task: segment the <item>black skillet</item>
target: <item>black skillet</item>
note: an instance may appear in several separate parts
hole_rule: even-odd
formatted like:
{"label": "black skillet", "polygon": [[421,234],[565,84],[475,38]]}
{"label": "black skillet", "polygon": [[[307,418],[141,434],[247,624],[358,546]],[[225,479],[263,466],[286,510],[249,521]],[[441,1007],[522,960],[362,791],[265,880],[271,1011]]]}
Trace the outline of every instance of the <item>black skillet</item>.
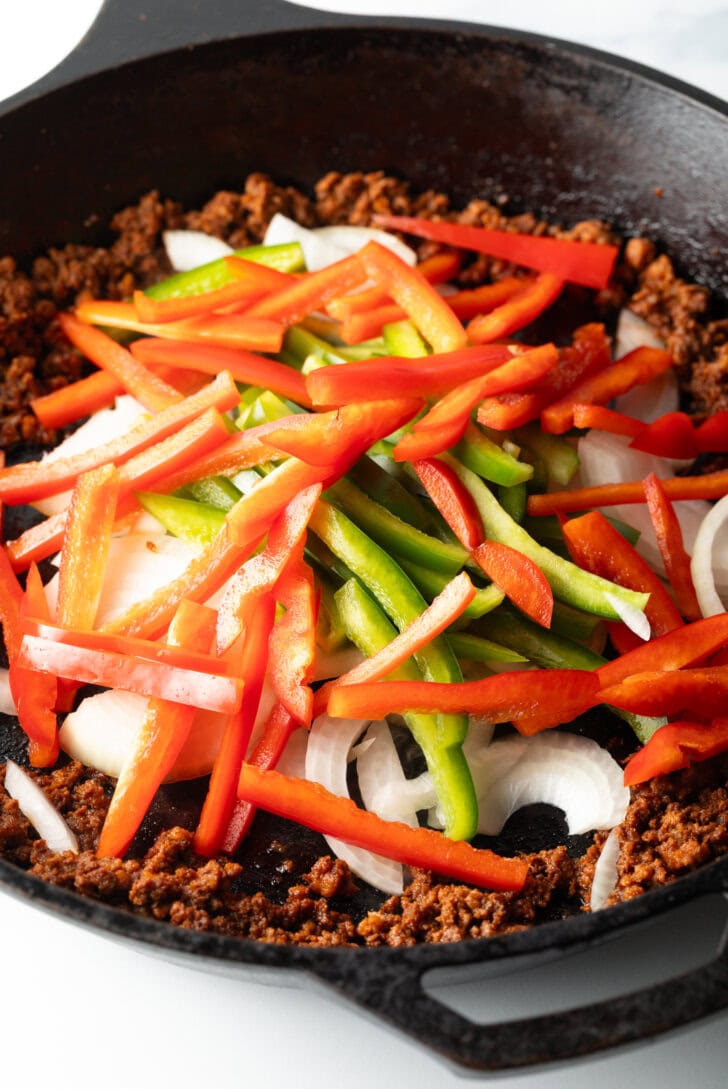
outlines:
{"label": "black skillet", "polygon": [[[109,215],[152,187],[193,207],[220,187],[235,188],[252,169],[306,187],[327,170],[384,169],[410,180],[415,189],[433,187],[449,192],[457,205],[475,195],[507,194],[514,208],[533,209],[564,223],[599,215],[627,233],[645,233],[678,258],[683,272],[728,297],[726,179],[728,175],[728,110],[719,100],[639,66],[583,47],[500,29],[402,19],[370,20],[324,14],[274,0],[209,4],[192,0],[111,1],[77,51],[42,81],[4,105],[0,121],[0,251],[24,258],[65,241],[102,243]],[[452,968],[457,978],[475,967],[485,974],[590,947],[694,898],[728,890],[728,857],[647,895],[603,912],[554,922],[502,938],[400,949],[326,950],[269,946],[178,929],[107,907],[50,886],[0,861],[0,883],[7,891],[60,915],[201,968],[317,981],[457,1064],[475,1071],[495,1071],[570,1058],[645,1039],[728,1007],[728,951],[709,964],[669,982],[579,1009],[489,1026],[478,1025],[440,1004],[423,990],[423,978],[433,968]],[[184,788],[164,799],[165,817],[190,815],[196,798]],[[250,865],[259,867],[265,889],[276,895],[274,869],[256,847]],[[0,757],[22,755],[12,724],[0,729]],[[304,840],[300,857],[317,845]]]}

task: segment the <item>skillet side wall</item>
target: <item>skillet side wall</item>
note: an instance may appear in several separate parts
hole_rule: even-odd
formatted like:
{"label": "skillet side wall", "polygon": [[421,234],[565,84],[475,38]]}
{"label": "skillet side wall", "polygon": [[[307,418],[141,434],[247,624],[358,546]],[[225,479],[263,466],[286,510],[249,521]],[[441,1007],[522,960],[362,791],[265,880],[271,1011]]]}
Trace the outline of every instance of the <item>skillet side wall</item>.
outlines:
{"label": "skillet side wall", "polygon": [[0,251],[27,258],[55,243],[104,241],[103,226],[114,211],[150,188],[194,206],[220,187],[237,188],[251,169],[307,187],[326,170],[384,169],[409,179],[416,189],[434,187],[451,193],[456,205],[476,196],[508,195],[516,208],[530,209],[566,223],[599,215],[628,233],[645,232],[679,257],[684,272],[725,294],[728,282],[719,251],[728,244],[728,219],[723,205],[728,174],[727,122],[721,114],[674,91],[577,51],[494,36],[421,30],[336,29],[274,34],[206,45],[140,61],[65,87],[0,119]]}

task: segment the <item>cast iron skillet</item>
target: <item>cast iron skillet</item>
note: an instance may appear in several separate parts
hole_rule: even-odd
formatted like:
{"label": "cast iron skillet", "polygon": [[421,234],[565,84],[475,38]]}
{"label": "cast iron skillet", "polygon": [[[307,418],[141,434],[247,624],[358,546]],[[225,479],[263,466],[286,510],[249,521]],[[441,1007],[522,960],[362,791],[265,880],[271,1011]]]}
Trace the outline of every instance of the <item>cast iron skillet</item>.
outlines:
{"label": "cast iron skillet", "polygon": [[[644,232],[680,259],[683,272],[727,297],[728,222],[722,201],[728,169],[727,107],[706,94],[628,62],[584,48],[507,30],[402,19],[364,20],[309,11],[276,0],[208,5],[187,0],[112,1],[77,51],[45,79],[7,104],[0,119],[0,252],[26,257],[64,241],[102,242],[109,215],[153,186],[193,207],[220,187],[235,188],[252,169],[307,187],[326,170],[384,169],[409,179],[414,188],[440,187],[460,203],[475,195],[507,194],[514,205],[565,222],[601,215],[627,233]],[[428,996],[421,982],[431,968],[496,970],[598,943],[694,897],[728,889],[728,857],[630,903],[500,938],[402,949],[335,950],[275,947],[174,928],[122,912],[44,884],[1,862],[0,881],[6,890],[64,917],[204,968],[281,978],[292,972],[319,982],[464,1068],[492,1071],[564,1059],[643,1039],[728,1007],[728,952],[677,980],[573,1011],[490,1026],[476,1025]],[[17,734],[8,722],[0,732],[0,756],[21,756]],[[180,816],[194,803],[182,791],[167,801]]]}

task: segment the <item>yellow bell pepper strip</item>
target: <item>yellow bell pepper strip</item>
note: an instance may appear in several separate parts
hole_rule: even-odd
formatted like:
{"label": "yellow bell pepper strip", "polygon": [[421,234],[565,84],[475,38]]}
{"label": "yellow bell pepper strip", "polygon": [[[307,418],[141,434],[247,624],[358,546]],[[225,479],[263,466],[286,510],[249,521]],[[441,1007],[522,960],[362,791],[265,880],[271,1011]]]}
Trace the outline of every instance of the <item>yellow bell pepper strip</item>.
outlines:
{"label": "yellow bell pepper strip", "polygon": [[525,859],[501,857],[488,850],[474,848],[467,843],[456,842],[432,830],[384,820],[373,813],[359,809],[353,801],[333,795],[318,784],[282,775],[276,771],[265,771],[248,764],[242,767],[237,794],[246,801],[323,833],[397,860],[407,865],[427,868],[453,878],[491,889],[517,891],[524,886],[529,866]]}
{"label": "yellow bell pepper strip", "polygon": [[299,725],[309,728],[311,724],[314,696],[310,686],[316,654],[316,633],[317,605],[312,570],[303,560],[303,540],[288,561],[288,563],[274,590],[274,597],[286,609],[274,625],[270,638],[270,661],[269,670],[278,700]]}
{"label": "yellow bell pepper strip", "polygon": [[119,493],[119,471],[112,463],[80,475],[74,489],[64,527],[64,537],[59,566],[59,582],[56,620],[60,626],[90,630],[94,624],[103,586],[107,560]]}
{"label": "yellow bell pepper strip", "polygon": [[[281,703],[276,703],[267,718],[260,737],[254,746],[250,754],[246,756],[246,762],[243,766],[250,765],[265,771],[275,768],[291,736],[298,724]],[[249,802],[241,799],[239,793],[222,842],[222,852],[228,855],[233,853],[248,833],[257,808]]]}
{"label": "yellow bell pepper strip", "polygon": [[[122,464],[118,472],[119,486],[119,497],[117,505],[117,521],[139,508],[132,494],[133,489],[147,487],[171,473],[180,473],[180,466],[187,466],[227,440],[227,428],[216,410],[211,409],[163,440],[149,447]],[[22,570],[30,564],[51,555],[62,547],[67,512],[63,511],[28,529],[18,538],[8,544],[8,555],[15,569]]]}
{"label": "yellow bell pepper strip", "polygon": [[357,256],[367,276],[384,287],[407,315],[435,352],[445,352],[464,347],[467,342],[465,330],[444,299],[416,268],[411,268],[399,256],[372,240],[358,252]]}
{"label": "yellow bell pepper strip", "polygon": [[227,370],[234,380],[243,384],[264,387],[307,407],[311,405],[304,379],[298,371],[278,362],[239,348],[227,348],[210,344],[153,338],[143,338],[132,343],[130,350],[133,356],[144,364],[165,364],[213,375]]}
{"label": "yellow bell pepper strip", "polygon": [[[196,711],[195,707],[160,699],[150,699],[132,751],[121,770],[101,832],[96,852],[98,857],[122,857],[130,845],[158,789],[172,769],[189,733]],[[189,651],[205,653],[209,650],[214,634],[216,614],[214,610],[184,600],[179,606],[170,627],[167,639],[169,644]]]}
{"label": "yellow bell pepper strip", "polygon": [[685,549],[680,523],[660,481],[655,474],[651,472],[642,482],[648,508],[668,579],[680,612],[685,619],[692,621],[700,619],[701,613],[694,587],[691,573],[690,558]]}
{"label": "yellow bell pepper strip", "polygon": [[659,776],[688,767],[693,762],[705,760],[728,750],[728,717],[714,718],[710,723],[697,723],[690,721],[676,721],[661,727],[643,748],[635,753],[626,764],[624,771],[624,782],[626,786],[633,786]]}
{"label": "yellow bell pepper strip", "polygon": [[333,298],[362,286],[367,279],[367,275],[356,254],[344,258],[318,271],[304,274],[292,284],[261,299],[244,313],[246,317],[272,319],[281,323],[287,327],[301,321],[311,312],[323,309]]}
{"label": "yellow bell pepper strip", "polygon": [[47,463],[43,461],[27,462],[0,470],[0,501],[12,504],[28,503],[60,493],[73,487],[80,474],[110,462],[119,466],[133,456],[173,434],[212,407],[223,413],[235,406],[239,399],[237,387],[228,373],[223,373],[202,390],[183,399],[152,417],[143,419],[123,435],[88,451]]}
{"label": "yellow bell pepper strip", "polygon": [[644,383],[669,369],[672,365],[672,356],[663,349],[638,347],[615,363],[584,379],[575,386],[561,399],[553,402],[542,410],[541,419],[543,430],[549,433],[560,434],[574,426],[574,405],[587,403],[606,404],[614,398],[626,392],[638,384]]}
{"label": "yellow bell pepper strip", "polygon": [[618,683],[603,689],[604,700],[630,711],[648,715],[663,714],[670,716],[689,710],[698,717],[710,717],[721,714],[725,709],[728,696],[728,666],[706,666],[674,670],[641,672],[627,677]]}
{"label": "yellow bell pepper strip", "polygon": [[413,463],[413,467],[420,481],[434,504],[464,548],[471,552],[485,540],[485,534],[482,519],[472,496],[449,464],[435,458],[418,460]]}
{"label": "yellow bell pepper strip", "polygon": [[237,822],[234,817],[240,771],[249,742],[257,713],[269,656],[269,640],[275,617],[275,602],[272,592],[260,597],[245,633],[242,651],[236,653],[236,646],[229,652],[240,658],[240,671],[244,686],[243,702],[238,712],[229,717],[213,768],[207,793],[193,841],[195,852],[206,857],[212,857],[219,852],[224,841],[230,844],[234,838],[231,820]]}
{"label": "yellow bell pepper strip", "polygon": [[182,400],[182,395],[172,386],[160,379],[132,356],[128,350],[101,330],[94,328],[70,313],[60,313],[58,319],[61,329],[70,342],[87,358],[99,367],[110,373],[123,385],[125,390],[136,398],[151,412],[156,412]]}
{"label": "yellow bell pepper strip", "polygon": [[[35,767],[50,767],[56,762],[59,752],[57,721],[55,710],[59,693],[58,679],[50,672],[38,673],[24,668],[19,661],[19,644],[16,651],[11,638],[8,647],[11,690],[14,696],[19,723],[29,740],[28,751],[30,764]],[[28,573],[25,592],[19,606],[19,617],[38,616],[44,620],[49,618],[49,610],[41,578],[37,566],[32,566]]]}
{"label": "yellow bell pepper strip", "polygon": [[140,321],[150,323],[176,321],[226,308],[237,309],[250,304],[271,291],[279,290],[297,281],[292,276],[261,264],[232,256],[223,258],[229,278],[227,282],[219,287],[191,295],[154,298],[141,291],[134,291],[133,303]]}
{"label": "yellow bell pepper strip", "polygon": [[[597,507],[644,503],[645,498],[642,480],[638,480],[528,496],[528,514],[537,516],[584,511]],[[728,469],[699,476],[680,476],[661,479],[661,483],[666,496],[672,501],[696,499],[720,499],[728,492]]]}
{"label": "yellow bell pepper strip", "polygon": [[677,670],[695,665],[721,649],[728,639],[728,612],[683,625],[602,665],[598,671],[600,682],[603,688],[618,684],[633,675],[653,671]]}
{"label": "yellow bell pepper strip", "polygon": [[545,575],[533,560],[518,550],[500,542],[487,540],[478,546],[472,553],[473,558],[493,583],[501,589],[513,604],[542,627],[550,628],[554,602],[553,592]]}
{"label": "yellow bell pepper strip", "polygon": [[486,343],[506,337],[530,324],[554,303],[561,293],[564,286],[563,280],[549,273],[541,273],[537,278],[491,312],[474,318],[468,323],[467,334],[471,343]]}

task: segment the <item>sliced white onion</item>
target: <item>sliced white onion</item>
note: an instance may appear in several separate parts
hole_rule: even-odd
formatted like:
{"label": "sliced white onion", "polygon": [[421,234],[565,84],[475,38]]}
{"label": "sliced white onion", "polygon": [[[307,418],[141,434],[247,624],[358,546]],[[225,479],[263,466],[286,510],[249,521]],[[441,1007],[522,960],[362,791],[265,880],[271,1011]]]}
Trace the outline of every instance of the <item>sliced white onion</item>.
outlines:
{"label": "sliced white onion", "polygon": [[297,778],[305,778],[305,770],[306,752],[308,744],[309,732],[306,728],[302,727],[293,731],[277,764],[277,770],[283,774]]}
{"label": "sliced white onion", "polygon": [[489,835],[497,835],[511,814],[521,807],[536,803],[546,803],[564,810],[570,835],[592,830],[612,828],[623,820],[629,801],[629,790],[624,786],[622,770],[610,754],[593,740],[566,732],[548,731],[529,738],[514,735],[492,742],[475,758],[471,756],[470,763],[479,802],[479,832]]}
{"label": "sliced white onion", "polygon": [[635,634],[644,641],[649,641],[651,634],[651,626],[646,614],[641,610],[621,599],[615,594],[608,593],[604,596],[624,624]]}
{"label": "sliced white onion", "polygon": [[64,819],[51,803],[43,791],[25,771],[13,761],[7,760],[4,785],[7,792],[18,804],[20,809],[50,850],[58,852],[69,851],[76,853],[79,851],[78,841]]}
{"label": "sliced white onion", "polygon": [[724,496],[709,511],[703,520],[695,539],[691,563],[691,574],[701,612],[704,617],[716,615],[725,611],[725,607],[717,590],[713,569],[713,553],[716,536],[728,519],[728,496]]}
{"label": "sliced white onion", "polygon": [[172,268],[176,271],[188,271],[235,252],[230,246],[220,239],[197,230],[167,230],[162,233],[163,243]]}
{"label": "sliced white onion", "polygon": [[627,308],[623,308],[618,315],[614,347],[614,357],[618,359],[630,352],[640,347],[646,347],[665,348],[664,343],[649,323]]}
{"label": "sliced white onion", "polygon": [[339,225],[314,228],[314,234],[339,248],[348,254],[356,253],[370,241],[375,241],[399,256],[405,263],[413,267],[417,264],[417,256],[414,250],[394,235],[380,229],[362,226]]}
{"label": "sliced white onion", "polygon": [[0,669],[0,713],[10,715],[16,715],[16,707],[11,693],[10,686],[9,673],[8,669]]}
{"label": "sliced white onion", "polygon": [[590,898],[590,910],[594,912],[603,908],[607,900],[616,887],[618,876],[618,862],[620,851],[620,844],[617,829],[613,827],[603,845],[602,850],[595,866]]}
{"label": "sliced white onion", "polygon": [[311,271],[317,271],[347,256],[349,251],[311,230],[302,226],[283,214],[276,213],[270,221],[263,240],[264,245],[276,245],[299,241],[302,248],[307,269]]}
{"label": "sliced white onion", "polygon": [[676,373],[669,369],[642,385],[638,385],[615,399],[614,407],[618,411],[648,423],[667,413],[679,410],[679,389]]}
{"label": "sliced white onion", "polygon": [[417,812],[431,808],[435,804],[436,798],[430,775],[426,773],[409,780],[405,775],[388,724],[382,720],[371,724],[365,736],[365,741],[371,741],[371,746],[357,756],[357,770],[359,787],[365,807],[385,819],[400,821],[414,828],[418,825]]}

